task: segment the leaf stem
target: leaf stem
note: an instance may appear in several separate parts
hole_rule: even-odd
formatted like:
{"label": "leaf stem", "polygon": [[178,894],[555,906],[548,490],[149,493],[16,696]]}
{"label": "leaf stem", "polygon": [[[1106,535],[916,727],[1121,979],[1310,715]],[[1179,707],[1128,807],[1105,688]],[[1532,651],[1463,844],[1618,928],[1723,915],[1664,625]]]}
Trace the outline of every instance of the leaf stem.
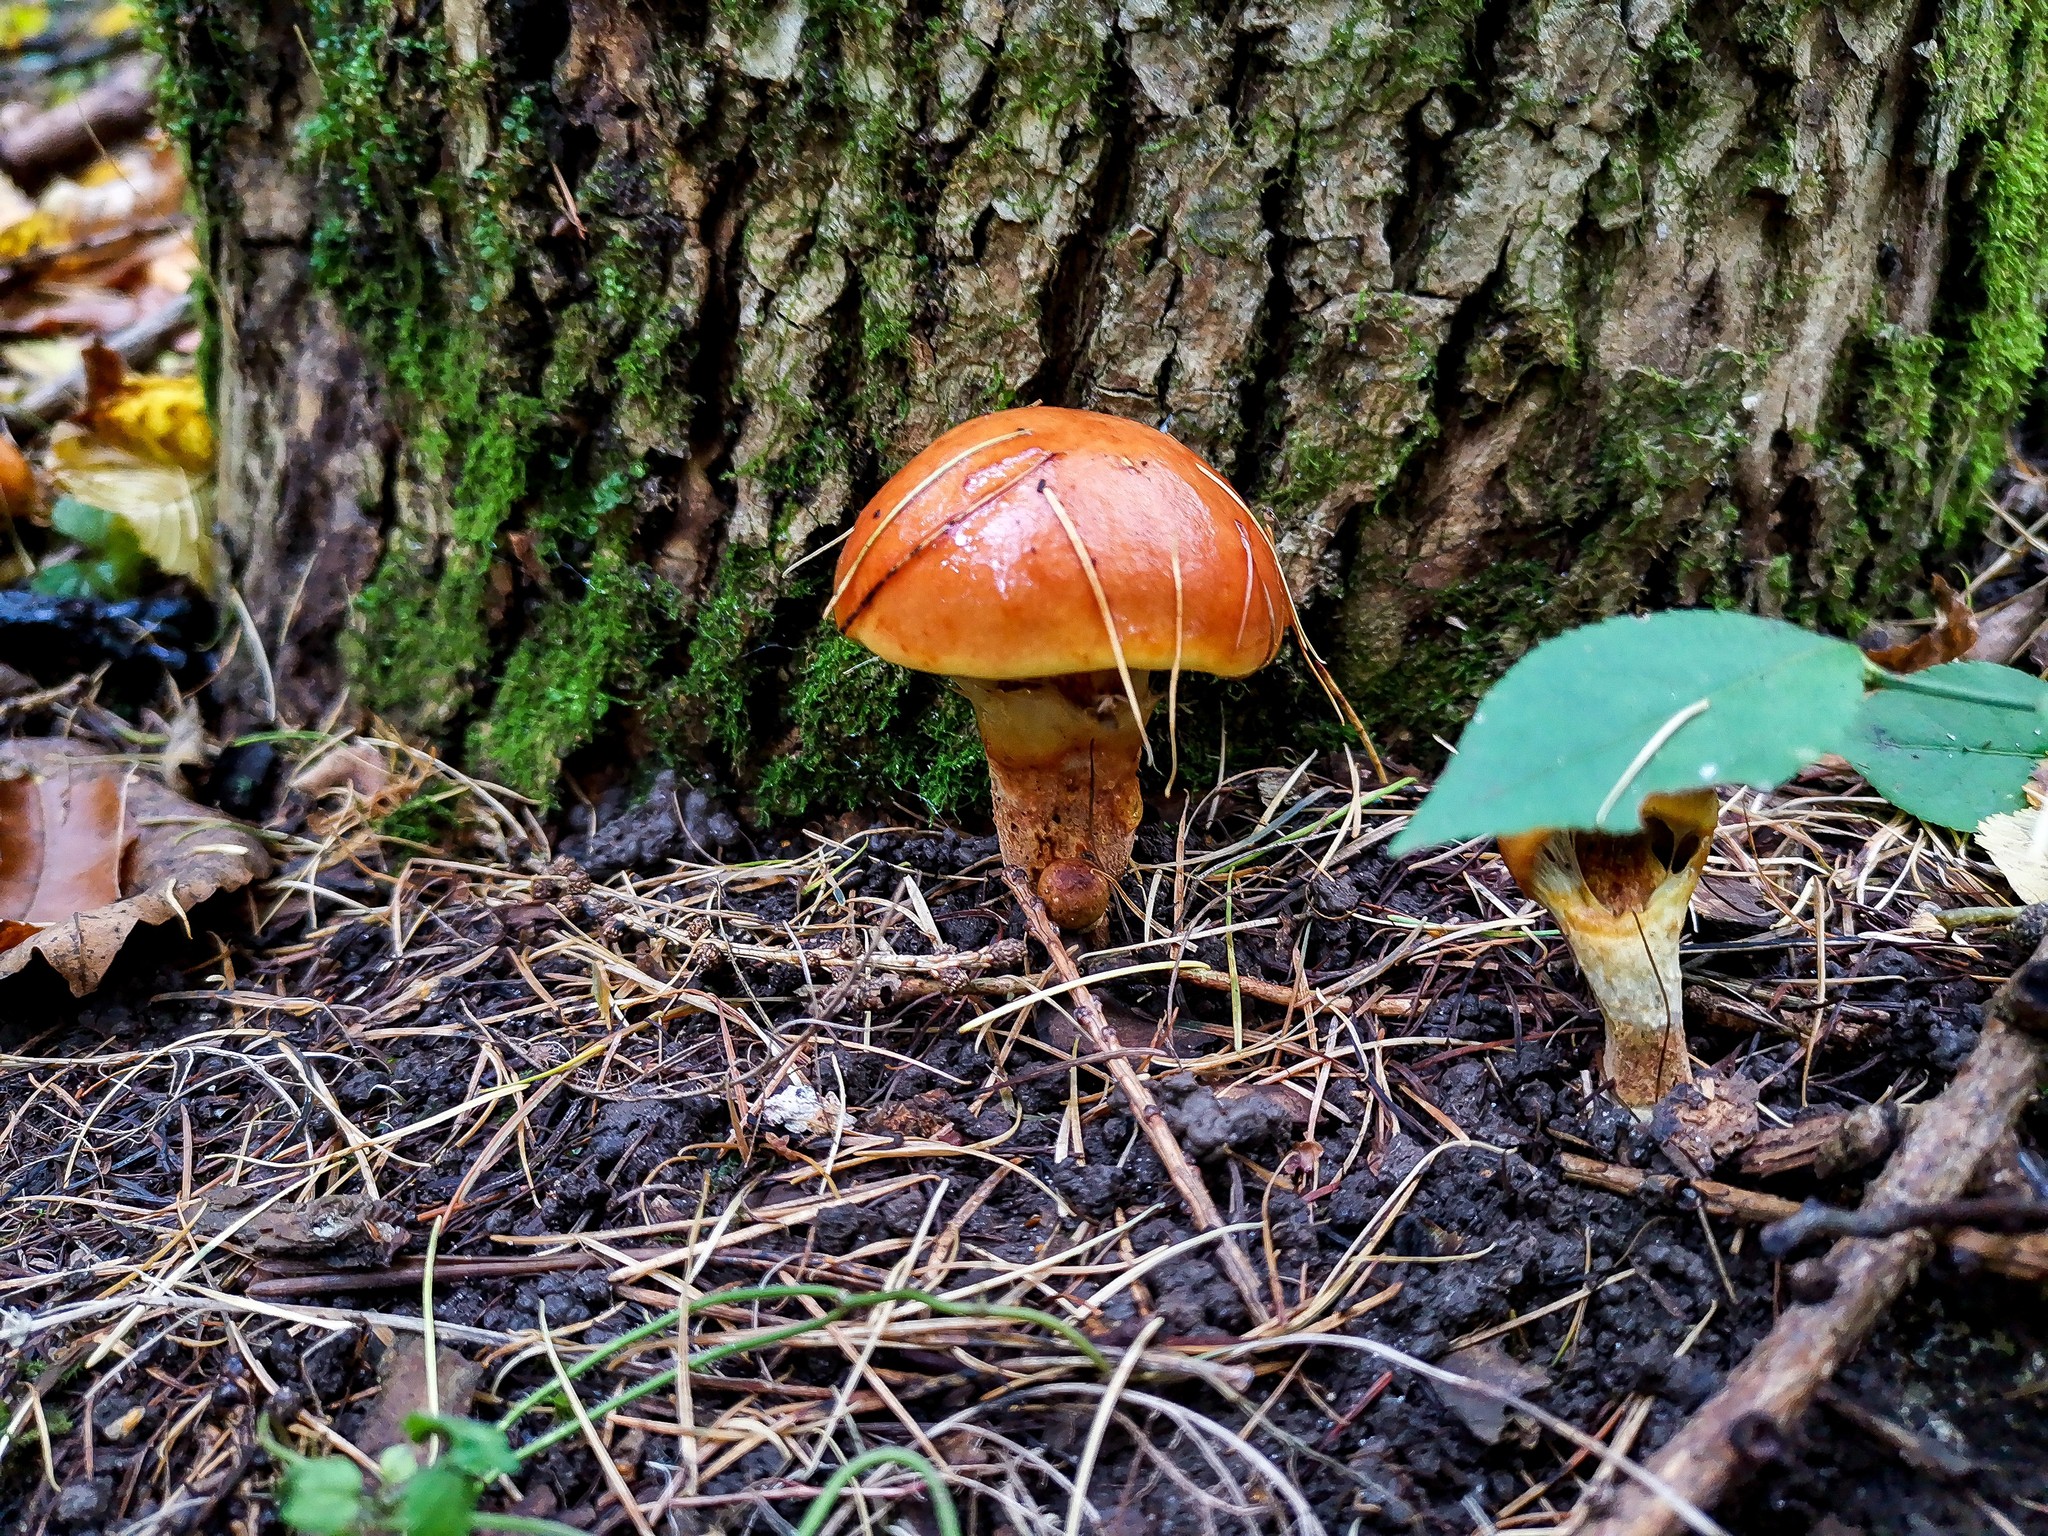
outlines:
{"label": "leaf stem", "polygon": [[1871,687],[1916,693],[1926,696],[2024,712],[2034,712],[2036,703],[2021,699],[1999,696],[1931,680],[1920,674],[1899,674],[1872,667],[1866,669],[1866,682]]}

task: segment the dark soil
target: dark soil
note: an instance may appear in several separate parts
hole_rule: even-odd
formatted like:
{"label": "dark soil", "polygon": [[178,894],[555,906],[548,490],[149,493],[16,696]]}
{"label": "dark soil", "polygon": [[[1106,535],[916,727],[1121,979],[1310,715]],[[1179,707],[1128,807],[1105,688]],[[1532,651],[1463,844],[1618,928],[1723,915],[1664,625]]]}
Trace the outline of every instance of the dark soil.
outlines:
{"label": "dark soil", "polygon": [[[108,1293],[124,1259],[154,1274],[171,1266],[181,1198],[341,1144],[334,1112],[258,1081],[296,1057],[318,1073],[356,1134],[369,1138],[470,1101],[500,1079],[482,1047],[517,1073],[558,1064],[597,1035],[536,1000],[520,960],[559,998],[590,1002],[590,967],[560,945],[587,937],[656,980],[716,995],[797,1038],[818,1004],[801,965],[677,949],[606,888],[562,870],[506,889],[424,864],[408,876],[399,909],[250,943],[233,909],[212,914],[237,976],[229,998],[213,939],[154,935],[82,1003],[38,975],[0,998],[6,1307],[32,1313]],[[1427,1166],[1353,1301],[1382,1297],[1341,1328],[1425,1357],[1626,1270],[1633,1275],[1492,1340],[1488,1352],[1544,1374],[1529,1395],[1583,1429],[1603,1432],[1638,1394],[1650,1402],[1636,1451],[1661,1444],[1792,1302],[1753,1231],[1564,1181],[1559,1151],[1677,1172],[1635,1120],[1587,1092],[1598,1027],[1561,946],[1519,940],[1394,966],[1379,982],[1417,1007],[1385,1030],[1455,1042],[1390,1050],[1389,1094],[1332,1074],[1315,1181],[1268,1178],[1307,1129],[1284,1093],[1217,1099],[1233,1075],[1199,1070],[1235,1030],[1227,994],[1177,987],[1174,1042],[1196,1074],[1160,1085],[1173,1125],[1232,1220],[1264,1221],[1282,1295],[1312,1293],[1425,1158]],[[269,1317],[163,1313],[126,1337],[127,1358],[82,1359],[110,1316],[35,1336],[5,1367],[9,1411],[36,1382],[49,1422],[53,1490],[32,1437],[16,1444],[0,1486],[0,1522],[23,1532],[275,1531],[253,1419],[274,1385],[353,1440],[377,1411],[380,1364],[396,1336],[367,1314],[419,1315],[419,1287],[319,1277],[343,1287],[276,1301],[366,1314],[338,1335]],[[2048,1505],[2048,1316],[2040,1290],[1936,1263],[1837,1384],[1841,1396],[1949,1455],[1940,1474],[1826,1406],[1755,1444],[1755,1474],[1721,1516],[1733,1532],[1993,1532],[1987,1504],[2030,1531]],[[495,1239],[677,1223],[720,1206],[747,1181],[827,1156],[830,1140],[750,1125],[744,1166],[732,1121],[731,1079],[766,1083],[774,1056],[700,1011],[634,1032],[602,1070],[580,1069],[531,1110],[520,1155],[500,1158],[446,1223],[441,1260],[534,1253]],[[810,1027],[810,1081],[843,1092],[859,1123],[973,1143],[1012,1126],[990,1080],[1007,1087],[1024,1118],[1000,1151],[1064,1198],[1069,1218],[1027,1177],[1004,1177],[965,1223],[949,1287],[1044,1257],[1090,1231],[1153,1209],[1126,1237],[1137,1259],[1194,1235],[1119,1100],[1086,1108],[1081,1159],[1055,1160],[1072,1081],[1091,1096],[1102,1084],[1022,1045],[997,1063],[961,1028],[985,1002],[937,995]],[[1479,1531],[1528,1487],[1556,1478],[1572,1448],[1512,1415],[1499,1424],[1363,1352],[1279,1355],[1238,1402],[1192,1382],[1135,1383],[1235,1427],[1264,1404],[1252,1442],[1287,1471],[1330,1532]],[[1930,1097],[1971,1048],[1980,1003],[2015,953],[1838,938],[1828,968],[1855,1005],[1801,1087],[1800,1046],[1781,1035],[1727,1033],[1725,1013],[1691,1020],[1695,1053],[1763,1084],[1762,1103],[1785,1120],[1906,1089]],[[1369,851],[1326,873],[1240,889],[1236,914],[1280,923],[1194,948],[1213,965],[1284,983],[1305,930],[1311,980],[1331,982],[1391,953],[1404,934],[1388,917],[1471,924],[1498,917],[1467,880],[1517,900],[1491,854],[1403,865]],[[968,951],[1023,934],[990,875],[994,840],[945,832],[863,834],[833,866],[837,895],[780,877],[730,881],[721,910],[753,920],[750,943],[863,895],[892,901],[912,875],[946,946]],[[846,1188],[911,1171],[941,1175],[927,1183],[728,1248],[696,1279],[705,1288],[783,1278],[879,1286],[918,1234],[939,1233],[993,1169],[986,1161],[899,1157],[844,1175]],[[621,1294],[595,1268],[439,1282],[434,1311],[466,1355],[490,1361],[479,1412],[545,1377],[480,1340],[548,1325],[591,1343],[651,1315],[657,1293]],[[982,1402],[979,1420],[1071,1468],[1094,1401],[1010,1392],[989,1365],[947,1350],[883,1349],[873,1362],[922,1424]],[[1188,1491],[1216,1478],[1187,1441],[1140,1413],[1177,1477],[1118,1429],[1095,1472],[1094,1499],[1115,1531],[1283,1528],[1269,1498],[1228,1517]],[[1092,1325],[1107,1349],[1163,1317],[1158,1343],[1216,1343],[1252,1322],[1219,1266],[1199,1247],[1126,1286]],[[503,1102],[414,1141],[383,1168],[379,1189],[413,1259],[510,1107]],[[602,874],[736,848],[742,832],[714,806],[673,796],[579,829],[571,846]],[[1811,934],[1704,925],[1687,974],[1782,991],[1813,970]],[[589,1454],[573,1440],[527,1469],[522,1509],[593,1529],[626,1529]],[[719,1368],[772,1406],[846,1379],[838,1349],[801,1347]],[[675,1530],[785,1530],[800,1502],[671,1510]],[[631,1428],[613,1447],[643,1501],[669,1482],[675,1440]],[[764,1486],[797,1473],[769,1442],[702,1481],[705,1496]],[[1157,1023],[1169,993],[1149,975],[1100,988],[1115,1019]],[[1244,835],[1261,808],[1249,787],[1188,840],[1191,853]],[[1853,1204],[1858,1187],[1797,1174],[1759,1188]],[[933,949],[900,904],[881,926],[899,956]],[[206,1261],[211,1284],[232,1294],[258,1279],[229,1249]],[[1255,1037],[1285,1010],[1246,999],[1243,1025]],[[800,857],[811,844],[756,836],[759,857]],[[325,1004],[305,1011],[251,1007],[261,993]],[[1171,840],[1153,827],[1139,857],[1171,862]],[[883,1410],[859,1415],[870,1436],[901,1436]],[[1003,1529],[994,1506],[968,1509],[972,1530]],[[1355,1068],[1356,1046],[1333,1035],[1330,1058]],[[1558,1516],[1579,1496],[1568,1477],[1551,1494]],[[1482,1145],[1440,1151],[1451,1123]],[[700,1419],[734,1399],[699,1387]],[[1108,1275],[1061,1281],[1084,1297]],[[1897,933],[1898,909],[1862,928]]]}

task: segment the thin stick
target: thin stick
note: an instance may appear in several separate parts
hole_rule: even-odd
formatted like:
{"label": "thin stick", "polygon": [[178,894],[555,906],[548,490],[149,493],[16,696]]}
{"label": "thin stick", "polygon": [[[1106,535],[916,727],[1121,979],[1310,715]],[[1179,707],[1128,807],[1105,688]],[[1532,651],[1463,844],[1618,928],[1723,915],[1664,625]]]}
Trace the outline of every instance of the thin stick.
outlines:
{"label": "thin stick", "polygon": [[[1648,1465],[1651,1471],[1694,1505],[1716,1503],[1743,1465],[1738,1426],[1789,1427],[1808,1407],[1819,1390],[1856,1351],[1933,1250],[1935,1239],[1923,1229],[1881,1239],[1844,1239],[1825,1260],[1836,1284],[1825,1302],[1789,1307],[1763,1341]],[[1986,1155],[2008,1132],[2032,1096],[2048,1055],[2048,942],[1993,998],[1979,1043],[1948,1089],[1925,1108],[1864,1201],[1864,1209],[1953,1200],[1967,1187]],[[1611,1513],[1586,1529],[1584,1536],[1670,1536],[1679,1523],[1669,1505],[1633,1486],[1621,1492]]]}
{"label": "thin stick", "polygon": [[[1083,980],[1070,953],[1023,870],[1009,865],[1002,872],[1033,934],[1043,946],[1070,989],[1073,1015],[1095,1051],[1107,1057],[1106,1068],[1123,1093],[1199,1231],[1226,1225],[1198,1171],[1179,1144],[1145,1079],[1122,1052],[1121,1043]],[[1257,1277],[1242,1250],[1230,1237],[1218,1239],[1220,1261],[1256,1323],[1265,1323],[1270,1317]]]}

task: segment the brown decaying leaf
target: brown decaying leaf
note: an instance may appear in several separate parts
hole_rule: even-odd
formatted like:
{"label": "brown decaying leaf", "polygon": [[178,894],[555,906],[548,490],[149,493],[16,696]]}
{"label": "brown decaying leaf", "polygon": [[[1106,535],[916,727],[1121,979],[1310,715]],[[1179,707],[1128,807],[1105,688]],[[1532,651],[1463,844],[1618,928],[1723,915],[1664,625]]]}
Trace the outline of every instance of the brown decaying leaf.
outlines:
{"label": "brown decaying leaf", "polygon": [[1703,876],[1694,896],[1693,911],[1699,918],[1754,929],[1766,929],[1775,925],[1782,915],[1758,894],[1758,887],[1750,880],[1709,873]]}
{"label": "brown decaying leaf", "polygon": [[[1539,1367],[1519,1361],[1491,1341],[1446,1354],[1439,1363],[1445,1368],[1499,1390],[1527,1397],[1549,1385],[1549,1375]],[[1432,1391],[1476,1439],[1489,1445],[1498,1443],[1508,1428],[1510,1409],[1498,1399],[1466,1388],[1433,1382]]]}
{"label": "brown decaying leaf", "polygon": [[272,861],[255,833],[196,804],[85,743],[63,739],[0,742],[0,980],[13,975],[40,953],[78,997],[93,991],[136,925],[174,921],[212,895],[269,875]]}
{"label": "brown decaying leaf", "polygon": [[271,1205],[244,1221],[241,1217],[257,1194],[246,1187],[230,1186],[210,1195],[195,1219],[195,1228],[208,1233],[234,1232],[234,1242],[246,1246],[258,1261],[311,1263],[339,1270],[387,1267],[410,1238],[400,1212],[386,1201],[355,1191]]}
{"label": "brown decaying leaf", "polygon": [[123,774],[60,771],[0,779],[0,921],[27,931],[121,899],[120,870],[127,777]]}
{"label": "brown decaying leaf", "polygon": [[1931,588],[1940,616],[1932,628],[1909,642],[1865,651],[1870,661],[1894,673],[1910,673],[1967,657],[1977,642],[1977,624],[1966,599],[1953,591],[1941,577],[1933,577]]}

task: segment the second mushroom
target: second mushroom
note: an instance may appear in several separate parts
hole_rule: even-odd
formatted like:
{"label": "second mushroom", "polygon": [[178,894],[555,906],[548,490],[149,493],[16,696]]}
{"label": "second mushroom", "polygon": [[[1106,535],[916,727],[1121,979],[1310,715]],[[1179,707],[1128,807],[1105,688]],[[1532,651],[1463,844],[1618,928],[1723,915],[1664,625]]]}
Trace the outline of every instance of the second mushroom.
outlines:
{"label": "second mushroom", "polygon": [[1719,804],[1711,788],[1648,796],[1641,808],[1643,830],[1631,833],[1541,830],[1500,837],[1501,854],[1521,888],[1555,916],[1601,1008],[1607,1029],[1602,1072],[1619,1102],[1643,1116],[1675,1085],[1692,1079],[1682,1014],[1679,944],[1686,915],[1712,842]]}
{"label": "second mushroom", "polygon": [[1241,677],[1272,661],[1293,621],[1293,610],[1267,535],[1226,481],[1194,452],[1151,427],[1096,413],[1034,406],[979,417],[941,436],[888,482],[857,518],[839,560],[832,610],[838,629],[890,662],[949,677],[975,708],[990,767],[996,825],[1005,862],[1027,869],[1053,918],[1067,928],[1092,927],[1106,911],[1112,882],[1126,868],[1142,806],[1137,780],[1150,710],[1183,671]]}

